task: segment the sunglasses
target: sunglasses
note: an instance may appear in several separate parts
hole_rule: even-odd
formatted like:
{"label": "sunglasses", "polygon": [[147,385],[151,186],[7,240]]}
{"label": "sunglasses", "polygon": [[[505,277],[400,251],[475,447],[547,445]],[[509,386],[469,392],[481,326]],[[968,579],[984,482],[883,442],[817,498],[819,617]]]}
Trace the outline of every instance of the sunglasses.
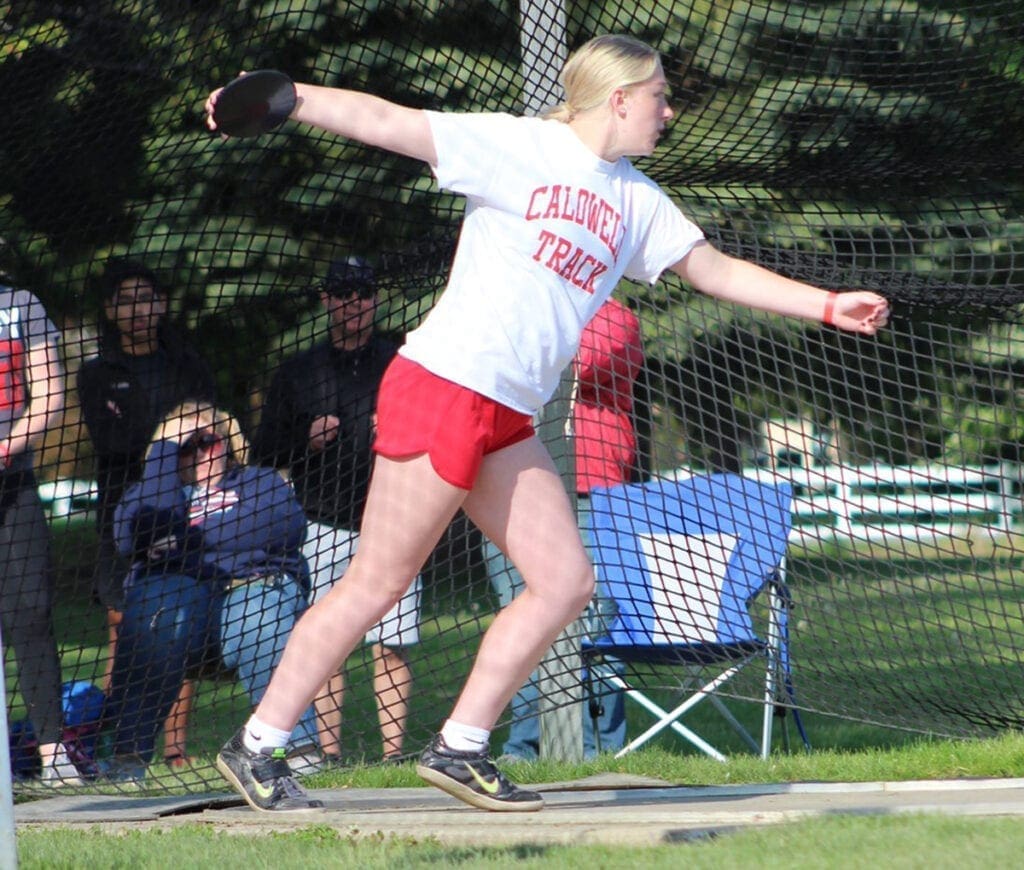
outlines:
{"label": "sunglasses", "polygon": [[183,443],[179,449],[179,454],[189,454],[201,451],[207,451],[220,442],[221,438],[216,433],[206,432],[201,433],[195,432]]}
{"label": "sunglasses", "polygon": [[371,299],[376,295],[376,289],[373,285],[363,284],[356,285],[345,283],[339,284],[324,281],[320,285],[320,289],[329,296],[340,301],[349,301],[357,298],[363,301]]}

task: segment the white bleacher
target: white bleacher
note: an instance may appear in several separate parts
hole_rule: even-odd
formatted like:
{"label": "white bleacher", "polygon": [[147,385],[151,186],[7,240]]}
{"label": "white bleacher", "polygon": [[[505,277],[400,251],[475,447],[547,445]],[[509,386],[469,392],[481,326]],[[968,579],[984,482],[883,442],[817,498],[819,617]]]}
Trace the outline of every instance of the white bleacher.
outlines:
{"label": "white bleacher", "polygon": [[[838,464],[806,468],[798,467],[773,470],[757,468],[743,470],[744,476],[764,482],[785,481],[793,486],[793,527],[789,542],[809,545],[829,539],[863,540],[908,539],[923,542],[937,537],[961,534],[975,527],[1002,534],[1024,529],[1024,503],[1022,499],[1021,467],[1006,463],[972,467],[958,467],[933,464],[922,466],[846,466]],[[673,478],[687,477],[693,472],[684,468],[661,475]]]}

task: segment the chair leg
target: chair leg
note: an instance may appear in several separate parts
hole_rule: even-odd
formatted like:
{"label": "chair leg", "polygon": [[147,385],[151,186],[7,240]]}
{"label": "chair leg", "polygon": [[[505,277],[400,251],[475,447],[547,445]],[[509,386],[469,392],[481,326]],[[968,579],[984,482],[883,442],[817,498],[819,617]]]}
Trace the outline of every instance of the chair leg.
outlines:
{"label": "chair leg", "polygon": [[667,711],[639,692],[631,688],[626,682],[616,675],[602,675],[602,679],[620,687],[625,691],[626,695],[656,717],[657,721],[644,732],[620,750],[615,757],[620,758],[647,742],[666,728],[670,728],[701,751],[718,761],[726,761],[726,757],[702,738],[677,720],[690,709],[695,706],[736,675],[749,662],[742,662],[730,668],[702,687],[671,711]]}
{"label": "chair leg", "polygon": [[752,751],[756,753],[760,752],[762,748],[746,728],[739,721],[732,712],[717,695],[710,695],[709,700],[716,708],[720,714]]}
{"label": "chair leg", "polygon": [[594,680],[594,670],[597,666],[595,662],[584,668],[585,678],[585,684],[587,695],[588,712],[590,716],[595,749],[598,755],[602,752],[601,738],[599,726],[599,718],[602,712],[602,706],[598,698]]}
{"label": "chair leg", "polygon": [[643,694],[632,687],[619,675],[610,669],[603,673],[595,666],[595,674],[598,682],[615,689],[622,691],[625,695],[658,719],[659,723],[665,723],[648,736],[642,735],[615,753],[617,759],[639,748],[658,732],[668,727],[681,737],[720,762],[724,762],[725,756],[712,745],[681,723],[672,721],[671,714]]}

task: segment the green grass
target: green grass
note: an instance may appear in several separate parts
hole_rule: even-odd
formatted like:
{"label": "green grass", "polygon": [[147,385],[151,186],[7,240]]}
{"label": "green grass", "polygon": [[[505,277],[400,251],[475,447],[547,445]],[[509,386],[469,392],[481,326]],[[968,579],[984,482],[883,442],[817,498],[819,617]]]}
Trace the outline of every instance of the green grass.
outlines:
{"label": "green grass", "polygon": [[73,868],[161,868],[172,866],[179,870],[218,870],[296,867],[340,868],[354,867],[386,870],[423,867],[502,868],[576,868],[598,870],[638,867],[671,870],[684,866],[693,870],[732,868],[934,868],[938,870],[1017,866],[1024,843],[1024,827],[1015,819],[912,817],[831,817],[778,826],[755,828],[681,844],[647,847],[525,845],[484,848],[444,846],[430,839],[380,838],[356,839],[325,826],[314,826],[291,833],[228,834],[195,824],[166,831],[105,834],[98,830],[26,831],[19,834],[20,865],[23,870]]}
{"label": "green grass", "polygon": [[[17,832],[21,868],[202,868],[357,867],[373,868],[460,867],[671,868],[791,867],[795,868],[872,867],[986,868],[1015,866],[1024,847],[1024,830],[1017,819],[957,818],[923,815],[837,816],[738,830],[651,847],[525,844],[489,848],[441,845],[427,832],[416,838],[351,833],[321,824],[285,833],[259,832],[248,824],[234,834],[208,825],[191,824],[146,830],[75,826],[53,829],[24,827]],[[775,756],[766,762],[747,756],[736,756],[726,764],[654,750],[643,751],[619,761],[606,758],[578,765],[537,762],[509,766],[508,773],[526,782],[561,781],[592,773],[615,770],[693,784],[727,784],[800,781],[867,781],[1024,775],[1024,735],[1008,734],[992,740],[960,741],[918,739],[906,746],[855,751],[827,751]],[[342,788],[420,785],[410,764],[394,768],[366,767],[309,779],[310,786]]]}
{"label": "green grass", "polygon": [[[1017,639],[1024,635],[1023,597],[1015,583],[1017,549],[1002,546],[965,555],[921,550],[897,559],[877,552],[790,559],[789,570],[795,604],[790,623],[798,701],[833,715],[803,714],[814,748],[840,751],[875,750],[912,744],[924,734],[996,733],[963,717],[975,711],[1013,721],[1021,707]],[[479,607],[462,599],[458,612],[443,612],[455,600],[440,593],[447,580],[431,588],[436,615],[424,621],[421,644],[412,650],[414,675],[408,749],[420,747],[443,721],[466,674],[492,611],[482,598]],[[106,649],[104,614],[89,595],[95,536],[90,523],[70,523],[55,534],[58,595],[55,619],[66,679],[100,679]],[[170,789],[197,788],[218,780],[209,762],[222,742],[247,715],[248,701],[233,680],[226,676],[200,681],[188,749],[206,763],[205,769],[179,776],[156,764],[151,772],[154,787]],[[343,738],[351,763],[377,760],[380,748],[365,648],[350,658]],[[746,751],[738,737],[723,729],[714,712],[696,709],[687,722],[726,752]],[[681,695],[662,671],[648,674],[653,696],[668,706]],[[667,757],[692,758],[694,751],[667,732],[651,744]],[[756,704],[729,701],[740,719],[756,730],[761,710]],[[14,678],[16,670],[9,666],[7,685],[15,719],[25,714]],[[629,705],[629,731],[633,736],[649,724],[645,714]],[[752,675],[734,689],[737,696],[757,697],[758,687]],[[499,727],[491,743],[499,751],[508,728]],[[905,721],[913,730],[899,730],[886,723]]]}
{"label": "green grass", "polygon": [[[790,624],[798,700],[837,715],[803,714],[814,747],[839,752],[913,745],[925,732],[941,735],[969,733],[973,726],[962,714],[976,708],[989,716],[1016,717],[1021,707],[1017,639],[1024,635],[1024,597],[1014,579],[1020,566],[1016,548],[1001,546],[966,554],[919,550],[898,559],[891,553],[852,553],[820,559],[792,558],[788,566],[795,604]],[[423,622],[421,644],[413,649],[414,684],[408,748],[421,746],[444,719],[467,672],[481,634],[491,619],[491,610],[462,600],[458,612],[442,612],[447,600],[434,589],[437,614]],[[89,595],[95,536],[89,523],[72,523],[56,531],[54,548],[59,588],[54,622],[61,645],[65,679],[100,679],[106,648],[104,614]],[[227,676],[200,681],[189,750],[207,761],[247,713],[248,703],[236,684]],[[376,718],[365,648],[349,659],[350,679],[345,708],[345,743],[352,763],[375,760],[379,753]],[[722,729],[714,712],[697,709],[688,721],[728,753],[744,750],[739,738]],[[647,675],[654,697],[669,705],[681,694],[663,671]],[[156,765],[156,784],[167,788],[216,779],[212,771],[178,778]],[[651,744],[668,757],[691,758],[693,751],[667,732]],[[756,729],[760,713],[756,704],[729,701],[738,717]],[[12,667],[8,668],[8,690],[15,718],[24,714]],[[647,725],[646,715],[629,705],[629,731],[634,735]],[[734,690],[739,697],[755,697],[759,690],[753,675]],[[499,727],[491,742],[499,748],[507,730]],[[885,724],[904,720],[912,730],[898,730]]]}
{"label": "green grass", "polygon": [[[576,763],[550,761],[516,762],[501,765],[514,780],[533,783],[562,782],[602,773],[618,773],[657,778],[673,784],[696,785],[822,781],[857,782],[928,780],[968,777],[1024,777],[1024,734],[1010,733],[986,740],[955,740],[914,737],[901,746],[818,750],[773,754],[766,762],[751,754],[736,754],[724,764],[700,755],[686,755],[662,749],[642,750],[617,759],[609,755]],[[411,787],[421,785],[411,763],[394,767],[360,766],[344,771],[325,773],[309,778],[310,785],[326,788],[358,788]]]}

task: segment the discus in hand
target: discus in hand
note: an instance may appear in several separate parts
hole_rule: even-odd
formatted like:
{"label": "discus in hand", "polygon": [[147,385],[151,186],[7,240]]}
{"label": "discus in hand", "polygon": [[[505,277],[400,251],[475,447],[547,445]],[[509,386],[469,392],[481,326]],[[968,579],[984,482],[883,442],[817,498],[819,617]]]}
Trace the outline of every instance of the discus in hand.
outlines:
{"label": "discus in hand", "polygon": [[294,83],[286,74],[276,70],[262,69],[241,75],[224,87],[216,97],[212,111],[212,119],[217,131],[230,137],[253,137],[273,130],[287,119],[296,106],[296,93]]}

